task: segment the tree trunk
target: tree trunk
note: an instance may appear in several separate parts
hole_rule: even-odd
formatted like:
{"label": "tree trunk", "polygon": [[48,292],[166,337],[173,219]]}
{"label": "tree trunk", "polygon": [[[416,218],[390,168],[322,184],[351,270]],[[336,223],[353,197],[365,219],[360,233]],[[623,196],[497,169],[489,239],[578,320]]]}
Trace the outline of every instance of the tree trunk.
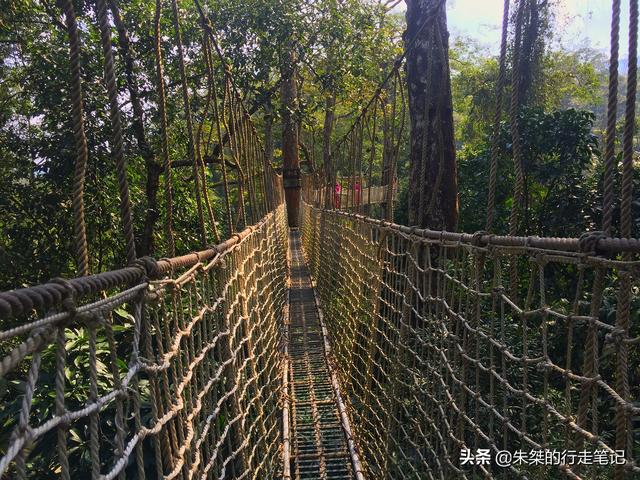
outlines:
{"label": "tree trunk", "polygon": [[287,207],[288,223],[290,227],[295,228],[299,227],[299,221],[301,186],[298,145],[297,100],[297,89],[295,71],[295,57],[292,43],[282,54],[281,67],[282,84],[281,82],[282,122],[283,177],[285,193],[285,199]]}
{"label": "tree trunk", "polygon": [[325,174],[326,189],[325,198],[325,208],[331,208],[334,176],[331,162],[331,140],[333,129],[335,122],[335,112],[336,94],[334,90],[326,96],[325,105],[325,112],[323,128],[323,167]]}
{"label": "tree trunk", "polygon": [[543,26],[543,22],[548,13],[548,3],[546,0],[539,3],[538,0],[520,0],[525,2],[522,32],[522,42],[520,46],[520,53],[519,57],[520,61],[519,98],[523,105],[531,105],[535,100],[536,95],[535,86],[540,84],[540,77],[542,73],[540,67],[541,56],[544,47],[541,29]]}
{"label": "tree trunk", "polygon": [[[382,177],[382,185],[388,186],[394,182],[395,178],[395,174],[393,162],[394,152],[393,136],[394,132],[394,120],[390,111],[386,106],[393,105],[396,100],[396,89],[391,86],[387,86],[386,93],[382,98],[381,110],[388,113],[384,114],[382,127],[383,131]],[[388,221],[393,221],[394,214],[393,207],[394,207],[392,195],[393,191],[387,188],[385,195],[385,201],[381,203],[382,218]]]}
{"label": "tree trunk", "polygon": [[454,139],[452,100],[448,53],[448,35],[445,9],[439,0],[407,0],[405,44],[408,48],[406,59],[409,106],[411,122],[409,204],[409,223],[424,228],[455,230],[457,226],[458,208],[457,174]]}
{"label": "tree trunk", "polygon": [[264,142],[265,158],[268,163],[271,164],[273,160],[274,150],[273,127],[273,111],[271,102],[269,99],[264,105]]}

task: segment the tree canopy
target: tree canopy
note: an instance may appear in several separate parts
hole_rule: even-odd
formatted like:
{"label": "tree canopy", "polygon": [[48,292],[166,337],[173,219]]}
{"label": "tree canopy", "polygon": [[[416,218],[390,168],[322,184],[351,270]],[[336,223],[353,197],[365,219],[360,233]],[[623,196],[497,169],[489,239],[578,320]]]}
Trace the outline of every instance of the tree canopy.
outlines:
{"label": "tree canopy", "polygon": [[[282,167],[280,131],[280,68],[284,39],[291,38],[296,60],[298,138],[302,170],[308,173],[329,168],[323,151],[348,131],[364,104],[372,97],[402,51],[403,15],[389,11],[390,5],[371,0],[266,0],[194,2],[184,0],[178,3],[193,118],[208,132],[214,127],[207,108],[206,59],[197,5],[201,5],[214,31],[273,165]],[[41,0],[7,0],[0,17],[0,185],[0,268],[3,272],[0,289],[35,283],[59,275],[74,276],[71,203],[74,150],[70,104],[69,54],[65,16],[55,3]],[[603,98],[607,64],[602,53],[583,46],[570,50],[550,41],[554,4],[528,2],[524,29],[525,57],[533,79],[520,115],[525,148],[527,232],[554,235],[575,235],[595,225],[599,216],[597,192],[602,172],[597,168],[605,113]],[[119,98],[125,129],[125,149],[139,254],[166,255],[167,243],[162,227],[165,200],[162,189],[153,185],[162,175],[154,32],[155,4],[145,1],[119,2],[109,1]],[[119,234],[118,209],[110,141],[108,98],[103,83],[99,35],[93,2],[75,1],[82,47],[80,63],[88,148],[86,203],[91,272],[98,272],[122,265],[125,246]],[[482,176],[490,151],[498,65],[498,58],[469,38],[460,36],[449,39],[449,57],[461,210],[458,228],[475,231],[483,226],[476,209],[486,204],[486,179]],[[172,180],[176,201],[176,252],[186,252],[198,246],[197,206],[192,193],[193,172],[184,166],[189,154],[175,33],[168,3],[161,3],[161,51],[165,69],[169,154],[174,164]],[[500,134],[499,225],[504,229],[512,196],[510,186],[508,120],[504,114]],[[404,129],[396,169],[399,187],[395,220],[408,222],[409,129]],[[383,184],[383,135],[374,137],[372,182]],[[209,174],[214,212],[222,219],[223,201],[218,186],[222,180],[213,169]],[[337,163],[334,174],[347,175],[348,166]],[[203,152],[211,157],[212,146],[202,139]],[[142,112],[137,112],[132,95],[137,91]],[[509,48],[506,76],[510,76],[512,54]],[[377,111],[380,125],[385,112]],[[120,36],[124,30],[129,49]],[[134,127],[141,119],[142,133]],[[564,191],[575,182],[579,187]]]}

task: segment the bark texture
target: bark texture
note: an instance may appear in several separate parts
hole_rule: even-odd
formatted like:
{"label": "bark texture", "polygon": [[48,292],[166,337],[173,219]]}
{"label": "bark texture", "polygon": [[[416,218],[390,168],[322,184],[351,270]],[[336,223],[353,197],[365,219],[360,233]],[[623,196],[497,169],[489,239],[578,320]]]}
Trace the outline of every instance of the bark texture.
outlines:
{"label": "bark texture", "polygon": [[289,226],[295,228],[299,227],[301,186],[299,161],[298,142],[297,103],[297,89],[295,73],[295,58],[293,44],[282,54],[281,65],[281,94],[282,110],[281,114],[282,122],[283,179]]}
{"label": "bark texture", "polygon": [[409,224],[436,229],[456,230],[458,211],[458,192],[451,89],[448,52],[448,35],[445,9],[442,0],[407,0],[407,30],[405,34],[407,77],[411,132],[409,203]]}
{"label": "bark texture", "polygon": [[336,95],[335,90],[326,95],[325,101],[325,112],[323,128],[323,168],[325,173],[326,181],[325,207],[330,209],[332,196],[334,176],[331,153],[331,142],[335,119],[335,111]]}
{"label": "bark texture", "polygon": [[541,77],[543,73],[541,67],[541,61],[544,49],[545,30],[548,29],[548,0],[520,0],[524,3],[522,23],[522,30],[519,60],[519,98],[523,105],[530,105],[535,103],[540,94]]}
{"label": "bark texture", "polygon": [[264,143],[265,159],[268,164],[272,164],[274,153],[273,123],[273,109],[270,99],[264,105]]}

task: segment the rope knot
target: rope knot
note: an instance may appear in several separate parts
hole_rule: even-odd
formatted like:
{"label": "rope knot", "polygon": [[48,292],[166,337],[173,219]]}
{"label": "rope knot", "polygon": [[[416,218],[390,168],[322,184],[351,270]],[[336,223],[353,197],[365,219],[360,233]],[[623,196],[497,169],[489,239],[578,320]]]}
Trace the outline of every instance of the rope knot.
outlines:
{"label": "rope knot", "polygon": [[[224,253],[224,249],[220,249],[217,245],[211,245],[207,247],[209,248],[215,252],[214,260],[217,256],[218,260],[218,265],[220,269],[224,269],[227,267],[227,263],[225,259],[222,255]],[[240,239],[239,235],[235,234],[238,236],[238,240],[241,240]]]}
{"label": "rope knot", "polygon": [[75,290],[69,280],[59,277],[51,279],[51,282],[60,285],[64,288],[64,295],[61,301],[61,306],[72,316],[76,314],[77,310],[76,298]]}
{"label": "rope knot", "polygon": [[144,298],[146,303],[156,305],[160,303],[161,297],[160,292],[159,290],[151,286],[144,290]]}
{"label": "rope knot", "polygon": [[598,254],[597,245],[600,239],[608,238],[604,232],[600,231],[594,231],[592,232],[586,232],[582,234],[579,238],[579,248],[582,253],[593,254]]}
{"label": "rope knot", "polygon": [[482,237],[489,234],[487,231],[481,230],[480,231],[476,231],[472,236],[471,243],[473,246],[481,246],[481,243]]}
{"label": "rope knot", "polygon": [[542,252],[537,252],[534,256],[530,257],[530,261],[537,264],[542,267],[545,267],[549,262],[549,260],[546,254]]}
{"label": "rope knot", "polygon": [[65,297],[62,302],[62,307],[70,313],[70,314],[75,315],[77,311],[77,306],[73,297]]}
{"label": "rope knot", "polygon": [[221,250],[217,245],[208,245],[207,248],[214,251],[215,252],[214,259],[217,257],[219,258],[218,263],[219,261],[219,265],[222,269],[226,268],[226,262],[224,258],[223,259],[222,254],[225,250]]}
{"label": "rope knot", "polygon": [[61,419],[60,420],[58,424],[58,428],[68,431],[70,428],[72,423],[68,417],[67,416],[68,412],[65,410],[62,414],[57,417]]}
{"label": "rope knot", "polygon": [[102,316],[95,312],[84,312],[78,315],[78,320],[85,324],[89,329],[96,329],[101,326],[105,324],[105,320]]}
{"label": "rope knot", "polygon": [[535,367],[537,371],[542,373],[543,372],[549,367],[549,365],[548,361],[541,361],[535,365]]}
{"label": "rope knot", "polygon": [[142,277],[141,282],[146,282],[159,278],[160,274],[156,260],[149,256],[145,256],[137,259],[132,265],[138,268],[142,271]]}
{"label": "rope knot", "polygon": [[209,244],[205,247],[209,250],[211,250],[215,252],[215,254],[220,254],[220,251],[217,245],[213,244]]}
{"label": "rope knot", "polygon": [[16,435],[15,434],[16,438],[12,438],[12,440],[16,440],[19,436],[20,437],[24,438],[25,445],[30,445],[35,438],[33,429],[28,423],[23,425],[19,425],[15,431]]}
{"label": "rope knot", "polygon": [[613,330],[605,335],[605,344],[612,344],[618,347],[621,345],[624,340],[625,333],[623,329],[619,328],[614,328]]}

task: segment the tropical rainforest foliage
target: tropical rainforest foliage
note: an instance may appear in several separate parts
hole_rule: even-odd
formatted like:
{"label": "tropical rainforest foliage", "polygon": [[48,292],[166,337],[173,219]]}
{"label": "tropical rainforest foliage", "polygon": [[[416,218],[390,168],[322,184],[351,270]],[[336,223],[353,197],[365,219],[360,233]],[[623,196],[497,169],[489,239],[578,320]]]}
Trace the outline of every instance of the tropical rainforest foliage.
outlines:
{"label": "tropical rainforest foliage", "polygon": [[[304,172],[322,171],[328,145],[343,136],[402,51],[403,17],[390,8],[398,3],[369,0],[221,0],[200,2],[214,27],[230,68],[261,136],[268,160],[279,169],[282,165],[280,84],[282,61],[292,47],[297,66],[298,102],[294,116],[299,126],[299,148]],[[0,284],[0,291],[41,282],[57,276],[74,277],[72,205],[71,201],[75,151],[70,108],[69,51],[64,14],[51,0],[1,0],[0,5]],[[606,63],[601,52],[585,47],[570,50],[553,41],[553,2],[527,23],[526,75],[518,114],[524,152],[525,190],[523,233],[552,236],[576,236],[599,227],[602,187],[601,146],[605,112]],[[139,255],[166,256],[167,246],[161,226],[166,198],[160,189],[155,200],[149,196],[148,179],[161,170],[154,32],[155,3],[147,0],[111,1],[119,100],[124,115],[125,147]],[[458,229],[470,232],[484,230],[489,158],[491,149],[498,73],[497,55],[467,37],[451,37],[449,46],[460,208]],[[125,258],[118,211],[118,196],[111,152],[107,94],[102,81],[102,57],[93,1],[76,0],[82,44],[81,69],[89,157],[86,192],[90,271],[94,273],[122,266]],[[196,201],[193,196],[193,172],[188,166],[187,135],[173,25],[168,14],[161,17],[162,43],[165,70],[170,157],[175,163],[173,170],[177,253],[185,253],[199,247]],[[179,1],[193,116],[211,130],[211,121],[206,115],[206,61],[202,53],[202,29],[194,1]],[[496,233],[506,233],[513,196],[513,174],[509,117],[505,106],[499,136]],[[79,366],[86,364],[88,337],[85,329],[68,335],[69,367],[67,372],[70,403],[86,398]],[[399,151],[396,222],[408,224],[409,131],[405,128]],[[72,460],[86,462],[86,432],[71,430]],[[137,115],[133,106],[131,78],[141,98],[145,145],[134,125]],[[210,172],[211,195],[218,219],[223,207],[217,176]],[[383,139],[379,136],[373,180],[381,183]],[[37,414],[47,418],[52,399],[35,398]],[[568,278],[558,275],[553,286],[570,294],[574,287]],[[605,294],[604,316],[616,311],[613,292]],[[4,410],[0,419],[6,427],[15,421],[17,411]],[[132,327],[125,310],[116,312],[122,331]],[[21,393],[17,381],[10,389],[0,382],[0,396]],[[51,473],[44,454],[36,468],[44,478]],[[132,47],[126,50],[119,35],[125,29]],[[54,363],[53,349],[44,352],[43,363]],[[507,78],[511,75],[512,51],[507,52]],[[640,215],[635,214],[634,236],[640,233]],[[41,380],[53,386],[54,377]],[[626,91],[623,77],[619,92]],[[48,449],[47,441],[36,448]],[[161,6],[168,13],[169,1]]]}
{"label": "tropical rainforest foliage", "polygon": [[[211,19],[239,87],[243,91],[270,158],[276,166],[281,165],[279,82],[284,40],[292,37],[297,61],[299,142],[303,171],[322,169],[325,116],[332,114],[336,126],[329,131],[331,142],[342,136],[402,50],[403,15],[389,11],[389,5],[368,0],[318,0],[253,0],[242,2],[224,0],[202,5]],[[6,0],[0,16],[0,180],[0,288],[5,289],[74,274],[72,254],[71,184],[74,150],[70,113],[69,56],[64,17],[56,4],[46,1]],[[602,53],[583,46],[569,51],[553,40],[553,5],[540,14],[537,36],[530,50],[530,80],[520,118],[526,158],[526,231],[531,233],[574,236],[599,225],[600,150],[604,113],[605,63]],[[471,231],[483,228],[486,199],[486,170],[490,148],[498,65],[496,55],[466,37],[453,37],[449,43],[461,209],[459,229]],[[86,197],[91,269],[93,273],[122,265],[124,247],[119,231],[117,198],[110,149],[106,92],[101,81],[102,61],[93,2],[76,1],[83,50],[81,61],[89,151],[89,166]],[[132,126],[134,114],[128,87],[124,80],[125,57],[115,27],[113,31],[121,106],[125,115],[126,153],[139,253],[162,256],[166,251],[161,229],[162,191],[157,205],[150,205],[144,188],[150,170]],[[155,78],[153,26],[154,2],[136,1],[116,5],[131,42],[135,78],[142,100],[147,142],[157,163],[160,146]],[[170,134],[170,156],[174,161],[187,158],[185,124],[171,16],[163,15],[161,24]],[[181,1],[180,10],[194,116],[202,115],[206,90],[198,14],[194,2]],[[173,175],[179,230],[176,250],[183,253],[197,246],[195,202],[190,194],[192,169],[176,167]],[[508,117],[505,113],[501,133],[497,231],[504,231],[512,198]],[[400,186],[395,220],[406,223],[408,152],[402,147],[397,172]],[[150,238],[145,240],[145,221],[153,226]],[[214,207],[220,210],[220,198],[213,189]],[[511,73],[507,52],[507,77]]]}

